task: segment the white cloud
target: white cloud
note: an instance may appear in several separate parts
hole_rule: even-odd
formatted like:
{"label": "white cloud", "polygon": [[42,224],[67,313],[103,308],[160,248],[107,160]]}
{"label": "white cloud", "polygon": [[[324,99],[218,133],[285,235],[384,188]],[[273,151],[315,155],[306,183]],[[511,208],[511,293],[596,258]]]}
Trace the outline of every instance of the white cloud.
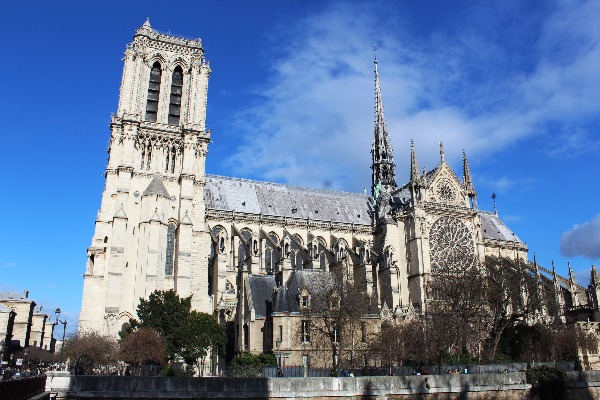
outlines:
{"label": "white cloud", "polygon": [[585,287],[590,280],[591,276],[591,268],[585,268],[583,269],[575,270],[574,273],[575,278],[578,284],[579,284]]}
{"label": "white cloud", "polygon": [[[544,134],[547,124],[557,120],[571,130],[581,120],[600,111],[596,98],[600,88],[600,75],[596,71],[600,61],[597,21],[600,17],[598,3],[588,2],[576,7],[568,5],[545,18],[529,70],[511,66],[511,49],[491,34],[487,36],[476,30],[487,24],[479,24],[449,36],[437,31],[424,38],[415,37],[408,30],[398,30],[401,21],[376,15],[364,5],[334,4],[320,14],[310,15],[280,33],[278,53],[271,61],[272,75],[268,83],[256,89],[257,103],[235,117],[232,129],[240,135],[241,144],[227,163],[234,174],[311,186],[326,186],[329,181],[334,188],[359,191],[370,182],[370,150],[373,128],[373,83],[372,44],[376,40],[386,118],[392,139],[399,183],[407,178],[410,138],[414,139],[420,166],[431,170],[439,161],[438,141],[443,140],[447,160],[453,164],[460,159],[464,147],[471,158],[498,151],[528,136]],[[499,182],[499,191],[511,187],[507,177]]]}
{"label": "white cloud", "polygon": [[12,262],[5,262],[4,261],[3,266],[7,268],[12,268],[16,267],[16,264]]}
{"label": "white cloud", "polygon": [[600,259],[600,214],[599,214],[591,220],[579,225],[575,225],[571,230],[562,234],[560,244],[561,254],[568,257],[582,256],[593,260]]}

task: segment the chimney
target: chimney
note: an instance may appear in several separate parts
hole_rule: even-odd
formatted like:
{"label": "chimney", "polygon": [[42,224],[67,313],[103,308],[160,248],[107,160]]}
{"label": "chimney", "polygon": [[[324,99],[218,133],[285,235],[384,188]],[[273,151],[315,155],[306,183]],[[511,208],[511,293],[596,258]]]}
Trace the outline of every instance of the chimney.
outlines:
{"label": "chimney", "polygon": [[29,291],[28,290],[24,290],[24,297],[27,298],[28,298]]}

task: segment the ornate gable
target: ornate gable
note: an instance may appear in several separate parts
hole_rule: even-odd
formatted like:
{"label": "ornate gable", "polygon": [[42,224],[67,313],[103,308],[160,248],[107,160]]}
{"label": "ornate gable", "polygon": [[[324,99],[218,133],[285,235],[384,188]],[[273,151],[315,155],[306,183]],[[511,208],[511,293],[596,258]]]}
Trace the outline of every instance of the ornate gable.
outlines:
{"label": "ornate gable", "polygon": [[463,186],[453,171],[447,163],[443,162],[432,172],[432,176],[428,180],[428,188],[426,201],[434,203],[464,207],[468,207],[469,206],[465,200],[466,196]]}

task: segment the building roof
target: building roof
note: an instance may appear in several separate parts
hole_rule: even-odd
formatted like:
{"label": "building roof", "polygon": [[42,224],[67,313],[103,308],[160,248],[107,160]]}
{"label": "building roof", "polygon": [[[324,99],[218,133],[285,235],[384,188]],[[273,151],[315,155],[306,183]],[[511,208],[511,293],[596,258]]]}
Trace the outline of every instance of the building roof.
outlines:
{"label": "building roof", "polygon": [[479,215],[481,219],[482,223],[483,237],[486,239],[513,242],[524,244],[498,217],[497,213],[484,211],[479,211]]}
{"label": "building roof", "polygon": [[32,300],[27,297],[22,293],[16,292],[10,292],[6,291],[8,292],[0,292],[0,300],[23,300],[31,302]]}
{"label": "building roof", "polygon": [[255,317],[259,318],[268,316],[271,312],[273,308],[272,306],[273,300],[273,291],[276,287],[275,275],[250,275],[248,279],[250,288],[250,295],[255,313]]}
{"label": "building roof", "polygon": [[221,176],[207,175],[204,191],[205,202],[209,209],[270,216],[275,216],[354,224],[359,225],[371,225],[368,196],[364,194],[320,189],[309,188]]}
{"label": "building roof", "polygon": [[[369,197],[364,194],[302,187],[230,177],[211,175],[207,175],[204,191],[205,201],[208,209],[269,216],[274,216],[365,225],[371,225]],[[499,218],[495,212],[478,211],[482,221],[483,235],[485,239],[506,241],[524,244]],[[406,185],[393,195],[394,202],[406,201],[410,200],[410,193]],[[164,188],[161,181],[155,177],[146,191],[157,181]],[[436,168],[427,173],[433,174]]]}
{"label": "building roof", "polygon": [[301,290],[304,288],[310,293],[323,287],[322,283],[324,279],[332,279],[332,275],[328,272],[318,269],[308,269],[304,270],[298,270],[292,273],[289,278],[286,286],[280,287],[278,291],[274,309],[274,312],[299,312],[299,301],[298,296]]}
{"label": "building roof", "polygon": [[10,307],[5,306],[1,304],[0,305],[0,313],[9,313],[13,311]]}

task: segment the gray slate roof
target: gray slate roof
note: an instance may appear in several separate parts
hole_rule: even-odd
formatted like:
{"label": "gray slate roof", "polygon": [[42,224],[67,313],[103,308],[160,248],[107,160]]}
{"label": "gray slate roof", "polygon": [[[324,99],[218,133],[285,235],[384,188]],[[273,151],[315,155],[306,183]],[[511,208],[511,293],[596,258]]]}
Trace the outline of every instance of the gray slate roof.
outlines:
{"label": "gray slate roof", "polygon": [[272,311],[273,296],[272,298],[273,291],[276,287],[275,275],[250,275],[249,278],[250,294],[255,312],[255,317],[259,318],[268,316]]}
{"label": "gray slate roof", "polygon": [[[276,216],[346,223],[352,223],[358,225],[370,225],[369,206],[368,196],[366,194],[308,188],[237,178],[212,175],[207,175],[204,196],[208,209],[272,216]],[[494,240],[524,243],[499,219],[497,214],[492,212],[480,211],[484,238]],[[394,195],[394,199],[410,200],[410,194],[406,184],[398,193]],[[160,185],[167,192],[159,178],[155,177],[144,194],[152,187]],[[432,175],[436,169],[427,172]]]}
{"label": "gray slate roof", "polygon": [[5,306],[1,304],[0,305],[0,313],[8,313],[12,312],[12,309],[9,307]]}
{"label": "gray slate roof", "polygon": [[299,307],[298,294],[302,288],[306,288],[310,293],[315,287],[319,288],[321,287],[320,282],[324,279],[331,279],[330,273],[319,269],[311,270],[310,268],[305,270],[298,270],[291,274],[286,286],[280,287],[277,296],[274,309],[274,312],[299,312]]}
{"label": "gray slate roof", "polygon": [[345,223],[352,223],[358,225],[370,225],[368,198],[366,194],[308,188],[222,176],[207,175],[204,196],[208,209],[286,217]]}
{"label": "gray slate roof", "polygon": [[15,292],[11,292],[5,291],[7,292],[0,292],[0,300],[24,300],[31,301],[29,298],[25,297],[23,293]]}
{"label": "gray slate roof", "polygon": [[483,237],[486,239],[506,241],[515,242],[524,244],[499,218],[497,214],[493,212],[479,211],[479,215],[481,219],[482,223]]}

